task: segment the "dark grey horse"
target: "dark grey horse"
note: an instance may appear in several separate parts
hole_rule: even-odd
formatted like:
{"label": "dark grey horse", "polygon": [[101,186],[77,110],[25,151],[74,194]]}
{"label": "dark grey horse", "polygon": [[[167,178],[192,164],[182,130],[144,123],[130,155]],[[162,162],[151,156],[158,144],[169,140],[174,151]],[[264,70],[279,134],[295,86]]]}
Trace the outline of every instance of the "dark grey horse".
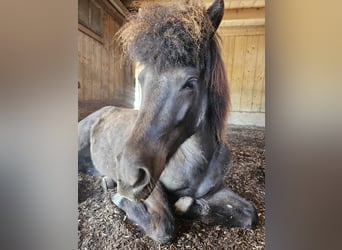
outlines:
{"label": "dark grey horse", "polygon": [[174,231],[174,213],[190,218],[198,219],[208,224],[220,224],[232,227],[253,228],[258,220],[256,210],[253,205],[223,186],[223,178],[230,160],[230,154],[224,136],[229,101],[227,81],[215,32],[221,21],[224,11],[223,0],[216,0],[207,11],[195,1],[189,1],[167,6],[144,5],[136,15],[132,17],[119,33],[123,48],[132,59],[143,64],[144,68],[138,76],[142,89],[142,103],[139,111],[110,107],[105,107],[95,112],[79,122],[79,161],[90,156],[94,167],[104,176],[104,186],[110,187],[113,183],[117,184],[117,192],[112,199],[115,204],[127,214],[128,218],[140,226],[150,238],[162,243],[168,242],[172,238]]}

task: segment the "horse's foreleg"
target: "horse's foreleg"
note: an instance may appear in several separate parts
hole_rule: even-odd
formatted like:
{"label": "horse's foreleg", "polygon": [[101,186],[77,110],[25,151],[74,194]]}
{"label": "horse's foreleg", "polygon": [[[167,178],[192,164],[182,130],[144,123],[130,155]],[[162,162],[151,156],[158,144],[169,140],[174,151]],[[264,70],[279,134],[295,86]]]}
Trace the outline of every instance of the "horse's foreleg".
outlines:
{"label": "horse's foreleg", "polygon": [[139,202],[133,202],[123,197],[118,194],[115,194],[112,199],[115,204],[121,209],[125,212],[128,218],[135,223],[144,230],[147,235],[154,240],[161,243],[165,243],[171,240],[173,235],[174,229],[174,218],[170,208],[169,207],[168,200],[162,187],[159,182],[149,197],[145,201]]}
{"label": "horse's foreleg", "polygon": [[191,197],[181,197],[175,204],[175,210],[177,214],[187,217],[194,218],[199,218],[203,222],[210,225],[215,224],[225,225],[226,226],[231,227],[254,228],[258,221],[257,213],[255,207],[250,203],[227,188],[223,188],[215,193],[200,199],[195,199]]}

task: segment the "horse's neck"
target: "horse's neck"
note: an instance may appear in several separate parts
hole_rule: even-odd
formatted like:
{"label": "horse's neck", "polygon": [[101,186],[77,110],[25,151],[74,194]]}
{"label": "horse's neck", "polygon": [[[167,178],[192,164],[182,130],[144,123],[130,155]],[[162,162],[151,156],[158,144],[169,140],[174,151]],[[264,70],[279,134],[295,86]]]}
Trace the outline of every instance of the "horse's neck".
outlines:
{"label": "horse's neck", "polygon": [[210,161],[212,155],[217,145],[217,144],[214,133],[212,133],[210,128],[206,126],[201,126],[194,135],[193,135],[181,145],[179,149],[176,154],[179,154],[189,160],[202,162],[203,161]]}
{"label": "horse's neck", "polygon": [[217,147],[217,143],[214,135],[212,135],[208,129],[204,128],[199,130],[193,135],[189,138],[181,145],[173,156],[168,163],[161,177],[161,181],[168,190],[176,190],[181,189],[188,190],[186,189],[197,185],[196,182],[202,180],[203,176],[201,178],[197,178],[200,172],[204,176],[206,172],[215,150]]}

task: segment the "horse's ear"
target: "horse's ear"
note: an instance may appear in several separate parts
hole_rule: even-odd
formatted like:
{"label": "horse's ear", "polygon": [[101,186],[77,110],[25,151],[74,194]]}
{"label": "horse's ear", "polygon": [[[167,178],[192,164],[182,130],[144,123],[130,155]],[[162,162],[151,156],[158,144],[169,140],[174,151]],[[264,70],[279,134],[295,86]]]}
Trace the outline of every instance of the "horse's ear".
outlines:
{"label": "horse's ear", "polygon": [[222,19],[224,12],[224,0],[215,0],[213,4],[208,8],[207,13],[208,14],[212,24],[216,31]]}

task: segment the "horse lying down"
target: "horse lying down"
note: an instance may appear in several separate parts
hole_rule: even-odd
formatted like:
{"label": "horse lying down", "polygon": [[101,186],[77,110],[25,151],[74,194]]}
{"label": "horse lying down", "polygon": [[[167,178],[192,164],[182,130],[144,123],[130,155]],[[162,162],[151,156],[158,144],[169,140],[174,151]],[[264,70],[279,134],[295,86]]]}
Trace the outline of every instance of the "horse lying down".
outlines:
{"label": "horse lying down", "polygon": [[119,37],[125,52],[131,59],[145,65],[138,77],[142,90],[142,103],[139,111],[114,107],[105,107],[91,114],[79,123],[79,161],[90,156],[93,166],[104,177],[103,184],[106,188],[117,184],[117,192],[112,198],[113,203],[125,212],[128,218],[140,226],[148,236],[160,243],[166,243],[172,239],[174,232],[174,214],[189,218],[198,219],[207,224],[219,224],[231,227],[253,228],[258,220],[256,210],[253,205],[239,196],[223,185],[223,178],[231,157],[225,138],[225,127],[229,101],[228,85],[216,33],[224,12],[224,0],[217,0],[206,10],[202,5],[195,1],[182,2],[166,6],[145,4],[123,27],[119,32]]}

